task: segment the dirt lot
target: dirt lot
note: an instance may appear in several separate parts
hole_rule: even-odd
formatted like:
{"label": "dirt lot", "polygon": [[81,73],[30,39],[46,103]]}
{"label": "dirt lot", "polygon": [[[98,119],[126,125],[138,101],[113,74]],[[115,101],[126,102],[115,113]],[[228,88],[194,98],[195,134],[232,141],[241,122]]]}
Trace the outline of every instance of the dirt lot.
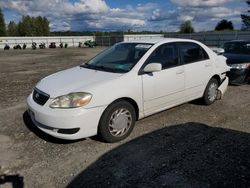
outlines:
{"label": "dirt lot", "polygon": [[55,49],[15,51],[0,51],[0,176],[0,186],[8,187],[12,184],[21,186],[23,181],[24,187],[75,187],[79,186],[86,187],[158,187],[162,186],[177,187],[250,187],[250,86],[230,86],[224,99],[208,107],[195,102],[182,105],[138,121],[131,136],[124,141],[114,144],[101,143],[96,137],[73,142],[60,141],[43,134],[34,127],[27,114],[25,100],[37,82],[42,78],[54,72],[80,64],[80,61],[88,59],[96,54],[102,48],[88,49],[74,49]]}

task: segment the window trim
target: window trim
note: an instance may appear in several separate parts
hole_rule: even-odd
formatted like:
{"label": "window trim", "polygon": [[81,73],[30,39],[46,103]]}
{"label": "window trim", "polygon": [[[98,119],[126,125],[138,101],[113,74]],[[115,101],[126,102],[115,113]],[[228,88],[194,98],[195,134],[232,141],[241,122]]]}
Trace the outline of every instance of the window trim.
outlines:
{"label": "window trim", "polygon": [[171,43],[166,43],[162,44],[155,49],[154,50],[147,58],[141,67],[138,72],[138,75],[149,74],[143,71],[143,70],[148,63],[149,59],[153,53],[161,47],[165,45],[173,45],[176,51],[177,57],[177,61],[178,61],[177,65],[162,69],[162,71],[165,70],[173,68],[180,66],[182,66],[181,61],[179,50],[176,42],[169,42]]}
{"label": "window trim", "polygon": [[[182,41],[184,42],[177,42],[176,44],[179,52],[179,56],[180,62],[182,65],[186,65],[199,62],[203,61],[210,60],[210,58],[208,54],[204,48],[200,45],[196,43],[192,42],[188,42]],[[194,61],[186,63],[185,63],[181,54],[181,46],[182,44],[186,44],[188,43],[194,44],[198,46],[199,46],[202,51],[203,51],[202,56],[203,59],[202,60]],[[204,52],[206,53],[208,58],[205,58],[204,56]]]}

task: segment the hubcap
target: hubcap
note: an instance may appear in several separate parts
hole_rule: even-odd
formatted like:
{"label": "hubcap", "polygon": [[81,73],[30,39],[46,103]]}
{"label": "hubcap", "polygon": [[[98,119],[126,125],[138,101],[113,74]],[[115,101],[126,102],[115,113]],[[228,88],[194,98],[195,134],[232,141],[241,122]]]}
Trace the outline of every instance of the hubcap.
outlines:
{"label": "hubcap", "polygon": [[217,84],[213,83],[209,86],[208,95],[209,102],[210,100],[211,102],[215,100],[217,96],[217,88],[218,88]]}
{"label": "hubcap", "polygon": [[121,109],[116,110],[111,116],[109,123],[109,130],[112,135],[118,137],[125,135],[129,129],[132,123],[132,116],[130,112],[126,109],[125,108],[121,108]]}

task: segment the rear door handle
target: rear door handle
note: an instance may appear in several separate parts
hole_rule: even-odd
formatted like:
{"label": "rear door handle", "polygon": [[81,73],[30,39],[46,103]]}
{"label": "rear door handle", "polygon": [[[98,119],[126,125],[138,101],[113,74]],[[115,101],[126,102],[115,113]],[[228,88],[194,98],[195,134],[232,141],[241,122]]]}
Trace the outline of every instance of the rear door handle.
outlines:
{"label": "rear door handle", "polygon": [[184,72],[184,70],[179,70],[175,73],[178,74],[183,74]]}
{"label": "rear door handle", "polygon": [[211,63],[205,63],[205,67],[210,67],[211,65]]}

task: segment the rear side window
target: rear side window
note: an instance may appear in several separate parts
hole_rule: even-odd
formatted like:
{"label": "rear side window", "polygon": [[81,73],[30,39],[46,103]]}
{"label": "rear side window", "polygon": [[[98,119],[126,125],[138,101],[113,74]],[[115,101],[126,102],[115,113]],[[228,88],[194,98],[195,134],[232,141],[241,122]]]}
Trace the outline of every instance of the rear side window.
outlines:
{"label": "rear side window", "polygon": [[184,42],[186,43],[178,43],[179,48],[181,57],[182,63],[185,64],[196,62],[209,59],[209,57],[205,50],[200,46],[198,44],[189,42]]}

